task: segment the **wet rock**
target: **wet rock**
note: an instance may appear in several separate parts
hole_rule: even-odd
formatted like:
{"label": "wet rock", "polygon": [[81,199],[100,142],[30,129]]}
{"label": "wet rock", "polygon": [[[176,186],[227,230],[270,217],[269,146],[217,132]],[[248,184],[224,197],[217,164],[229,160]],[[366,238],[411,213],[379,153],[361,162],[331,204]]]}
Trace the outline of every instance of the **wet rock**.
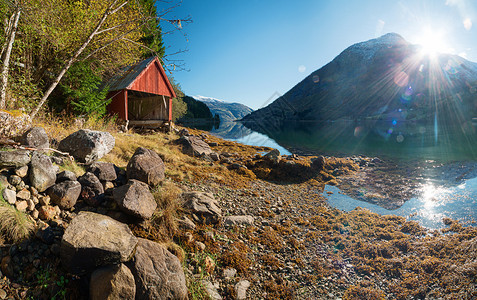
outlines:
{"label": "wet rock", "polygon": [[63,265],[72,273],[81,275],[94,270],[96,267],[128,261],[132,256],[137,243],[137,239],[126,224],[121,223],[109,217],[95,213],[82,211],[71,222],[65,231],[61,244],[61,260]]}
{"label": "wet rock", "polygon": [[136,282],[136,299],[187,299],[188,295],[184,273],[179,259],[159,244],[145,239],[139,238],[135,256],[128,265],[134,275]]}
{"label": "wet rock", "polygon": [[194,136],[184,137],[186,136],[179,138],[179,142],[183,145],[182,152],[188,155],[193,156],[209,155],[213,152],[208,144],[198,137]]}
{"label": "wet rock", "polygon": [[48,194],[50,198],[53,203],[58,205],[62,209],[71,209],[76,203],[77,199],[78,199],[82,189],[81,184],[77,181],[64,181],[54,185],[48,189]]}
{"label": "wet rock", "polygon": [[48,156],[36,152],[32,155],[29,173],[29,177],[31,185],[36,188],[39,192],[43,192],[50,187],[55,184],[56,180],[57,167],[54,166]]}
{"label": "wet rock", "polygon": [[23,134],[20,140],[20,143],[25,146],[40,149],[49,148],[49,139],[47,134],[44,128],[40,127],[33,127],[27,131]]}
{"label": "wet rock", "polygon": [[119,206],[121,210],[128,214],[133,216],[144,220],[150,218],[153,214],[157,206],[157,204],[154,198],[149,189],[149,186],[143,182],[136,180],[129,180],[127,184],[123,186],[116,188],[113,192],[113,197]]}
{"label": "wet rock", "polygon": [[119,264],[121,265],[107,266],[96,270],[91,274],[90,285],[90,300],[108,300],[125,299],[123,300],[135,299],[136,287],[133,274],[131,272],[124,264]]}
{"label": "wet rock", "polygon": [[254,220],[253,216],[248,215],[245,215],[241,216],[228,216],[224,217],[224,224],[229,225],[253,225],[254,221]]}
{"label": "wet rock", "polygon": [[70,171],[65,170],[57,174],[57,176],[56,183],[60,183],[64,181],[77,181],[77,177],[76,174]]}
{"label": "wet rock", "polygon": [[16,201],[16,191],[9,189],[5,188],[2,193],[2,195],[5,201],[7,201],[9,204],[14,205]]}
{"label": "wet rock", "polygon": [[117,177],[114,164],[105,162],[95,162],[89,167],[87,171],[92,173],[101,181],[113,181],[117,179]]}
{"label": "wet rock", "polygon": [[218,206],[218,204],[214,197],[212,193],[196,192],[188,192],[182,194],[183,199],[185,200],[184,205],[185,208],[189,209],[195,221],[204,224],[214,224],[218,223],[221,216],[221,210]]}
{"label": "wet rock", "polygon": [[29,164],[31,160],[31,152],[26,150],[16,150],[12,151],[0,151],[0,168],[18,168]]}
{"label": "wet rock", "polygon": [[236,284],[235,287],[236,299],[239,300],[245,300],[247,297],[247,289],[250,287],[251,283],[247,280],[242,280]]}
{"label": "wet rock", "polygon": [[88,204],[94,206],[98,206],[103,199],[104,194],[104,190],[103,186],[98,178],[91,172],[88,172],[78,178],[78,180],[82,187],[81,194],[81,198],[85,200]]}
{"label": "wet rock", "polygon": [[115,144],[115,139],[109,132],[94,131],[86,129],[82,129],[65,138],[60,142],[58,147],[60,151],[67,152],[80,162],[90,164],[101,158],[112,150]]}
{"label": "wet rock", "polygon": [[159,155],[155,152],[151,150],[142,147],[138,147],[131,158],[127,166],[127,175],[129,179],[135,179],[146,183],[152,186],[159,184],[165,177],[164,173],[165,169],[165,165]]}

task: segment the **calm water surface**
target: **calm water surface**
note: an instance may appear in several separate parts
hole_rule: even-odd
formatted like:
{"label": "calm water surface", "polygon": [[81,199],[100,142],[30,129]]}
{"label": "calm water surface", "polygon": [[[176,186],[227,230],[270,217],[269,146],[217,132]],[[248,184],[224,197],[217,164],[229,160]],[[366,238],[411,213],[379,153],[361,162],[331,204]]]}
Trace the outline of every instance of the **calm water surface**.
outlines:
{"label": "calm water surface", "polygon": [[[324,194],[332,206],[347,211],[351,210],[359,206],[380,214],[394,214],[408,217],[413,220],[417,220],[423,225],[429,228],[443,228],[442,217],[448,217],[461,220],[470,224],[477,219],[477,123],[465,122],[456,126],[434,122],[421,123],[392,120],[384,121],[357,121],[311,122],[291,125],[289,129],[278,131],[255,132],[237,122],[221,124],[219,128],[212,129],[211,133],[220,137],[250,145],[274,147],[283,154],[300,153],[345,156],[357,155],[376,156],[400,163],[428,161],[448,165],[439,175],[439,181],[435,181],[435,175],[420,186],[417,197],[410,199],[401,207],[395,210],[387,210],[379,206],[343,195],[337,187],[327,186]],[[433,173],[435,164],[429,164],[429,173]],[[469,166],[464,169],[457,161]],[[328,191],[334,192],[328,195]]]}

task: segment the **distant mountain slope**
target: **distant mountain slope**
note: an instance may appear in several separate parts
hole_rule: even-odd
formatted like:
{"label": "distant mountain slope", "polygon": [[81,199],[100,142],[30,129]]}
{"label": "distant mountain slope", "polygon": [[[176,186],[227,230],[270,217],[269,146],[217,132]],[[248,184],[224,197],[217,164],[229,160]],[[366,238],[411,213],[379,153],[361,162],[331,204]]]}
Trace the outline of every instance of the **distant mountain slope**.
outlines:
{"label": "distant mountain slope", "polygon": [[477,64],[455,55],[441,54],[434,56],[424,54],[419,46],[410,44],[397,34],[391,32],[381,37],[350,46],[324,67],[312,73],[285,94],[266,107],[253,112],[244,118],[247,126],[258,131],[273,128],[280,128],[295,121],[312,120],[333,120],[344,119],[357,120],[361,119],[432,120],[436,119],[440,122],[470,122],[472,117],[477,117]]}
{"label": "distant mountain slope", "polygon": [[193,98],[206,104],[212,113],[213,115],[218,114],[220,118],[221,122],[230,122],[241,119],[253,111],[252,109],[242,104],[238,103],[231,103],[227,102],[217,99],[209,97],[199,96],[192,96]]}

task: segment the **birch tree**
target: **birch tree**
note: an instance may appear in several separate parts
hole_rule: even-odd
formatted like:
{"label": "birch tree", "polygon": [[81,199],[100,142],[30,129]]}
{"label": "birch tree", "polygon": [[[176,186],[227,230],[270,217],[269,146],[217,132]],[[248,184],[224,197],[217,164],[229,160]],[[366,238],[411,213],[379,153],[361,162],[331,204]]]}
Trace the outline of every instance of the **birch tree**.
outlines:
{"label": "birch tree", "polygon": [[2,59],[2,70],[1,74],[0,97],[0,109],[5,109],[6,105],[6,93],[8,81],[9,73],[10,59],[13,46],[15,39],[17,28],[21,13],[20,7],[17,7],[5,27],[5,41],[1,51],[0,56]]}

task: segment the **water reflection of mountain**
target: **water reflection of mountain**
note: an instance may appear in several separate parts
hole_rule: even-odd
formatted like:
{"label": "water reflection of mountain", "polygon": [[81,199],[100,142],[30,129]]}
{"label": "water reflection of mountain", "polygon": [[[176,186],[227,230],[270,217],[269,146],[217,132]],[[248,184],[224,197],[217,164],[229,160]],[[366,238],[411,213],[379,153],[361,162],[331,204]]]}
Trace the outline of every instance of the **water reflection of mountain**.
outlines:
{"label": "water reflection of mountain", "polygon": [[239,139],[245,136],[250,135],[253,131],[239,123],[240,122],[221,122],[219,127],[217,128],[212,129],[210,132],[215,135],[222,138],[229,139]]}

